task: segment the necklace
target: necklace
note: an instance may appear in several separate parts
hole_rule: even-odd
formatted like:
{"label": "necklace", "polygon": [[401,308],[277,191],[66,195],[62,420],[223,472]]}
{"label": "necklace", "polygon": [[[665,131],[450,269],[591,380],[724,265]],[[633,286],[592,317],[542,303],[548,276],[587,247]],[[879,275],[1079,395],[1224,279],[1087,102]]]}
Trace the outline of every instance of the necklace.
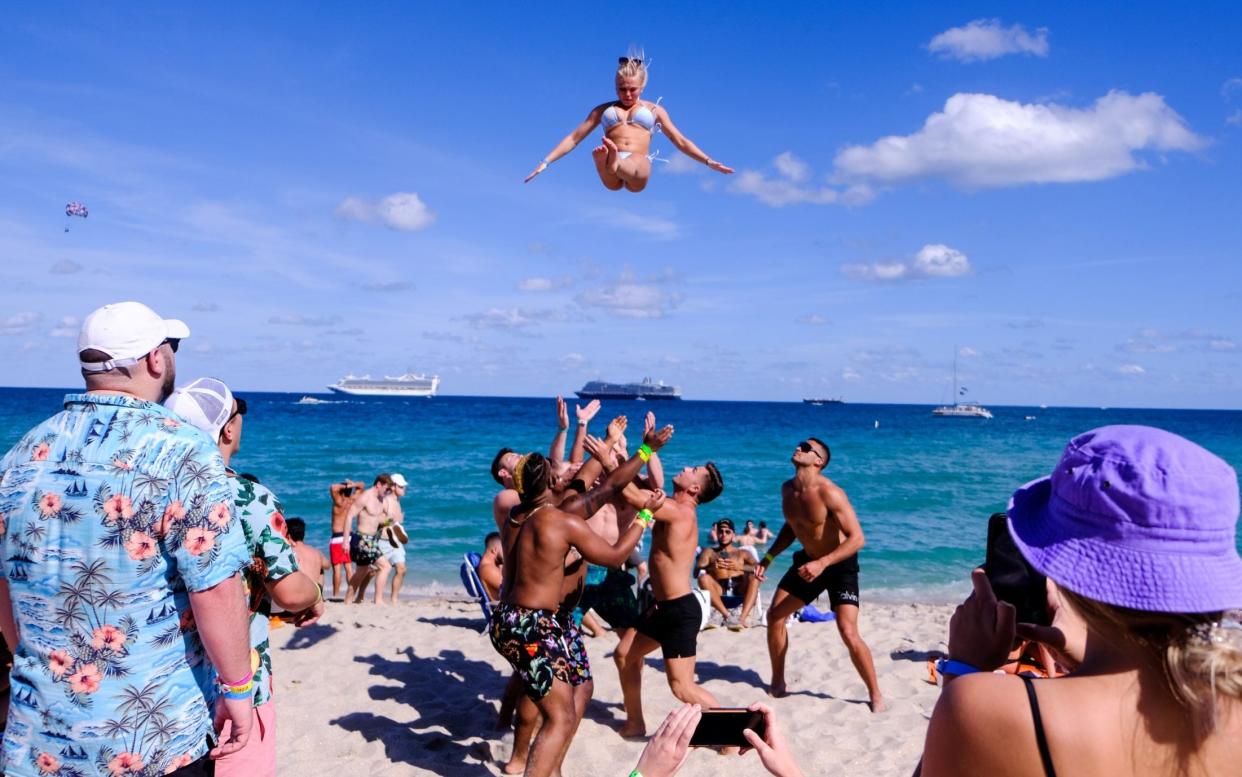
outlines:
{"label": "necklace", "polygon": [[507,520],[510,525],[515,526],[521,526],[540,510],[549,505],[545,503],[537,506],[531,510],[522,520],[516,520],[511,513]]}

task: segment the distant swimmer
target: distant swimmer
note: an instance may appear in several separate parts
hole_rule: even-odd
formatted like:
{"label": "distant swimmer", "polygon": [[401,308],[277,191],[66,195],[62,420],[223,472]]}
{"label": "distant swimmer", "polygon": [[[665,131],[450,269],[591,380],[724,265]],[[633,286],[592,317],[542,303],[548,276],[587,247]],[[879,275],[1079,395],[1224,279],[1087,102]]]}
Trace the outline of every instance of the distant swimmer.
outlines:
{"label": "distant swimmer", "polygon": [[646,187],[651,171],[650,147],[652,136],[661,129],[679,151],[721,173],[732,174],[733,169],[711,158],[678,130],[665,108],[641,99],[648,75],[643,59],[640,55],[620,57],[615,80],[617,100],[597,105],[576,129],[559,142],[524,180],[529,182],[556,161],[567,155],[598,126],[602,124],[605,132],[602,142],[592,153],[601,182],[607,189],[640,192]]}

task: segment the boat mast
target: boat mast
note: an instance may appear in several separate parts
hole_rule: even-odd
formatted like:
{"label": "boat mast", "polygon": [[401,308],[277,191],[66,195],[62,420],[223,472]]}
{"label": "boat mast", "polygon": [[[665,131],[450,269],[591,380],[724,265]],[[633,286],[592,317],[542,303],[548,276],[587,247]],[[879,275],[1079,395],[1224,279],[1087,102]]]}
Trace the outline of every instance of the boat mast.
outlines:
{"label": "boat mast", "polygon": [[954,349],[953,376],[953,392],[952,396],[953,400],[953,405],[956,406],[959,404],[959,400],[957,382],[957,368],[958,348],[955,344]]}

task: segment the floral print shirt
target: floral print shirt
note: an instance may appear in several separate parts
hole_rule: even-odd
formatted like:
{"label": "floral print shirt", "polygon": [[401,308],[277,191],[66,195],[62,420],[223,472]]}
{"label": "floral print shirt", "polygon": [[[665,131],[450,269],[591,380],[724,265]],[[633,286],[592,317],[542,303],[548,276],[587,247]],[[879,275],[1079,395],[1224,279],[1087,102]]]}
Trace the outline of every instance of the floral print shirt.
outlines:
{"label": "floral print shirt", "polygon": [[270,490],[259,484],[231,473],[230,482],[234,496],[234,509],[241,522],[252,559],[243,576],[250,610],[250,642],[252,649],[252,664],[258,659],[254,680],[254,705],[258,706],[271,700],[271,662],[269,644],[269,627],[271,611],[271,599],[266,588],[267,582],[275,582],[299,570],[293,547],[287,536],[287,530],[280,502]]}
{"label": "floral print shirt", "polygon": [[0,573],[6,578],[20,637],[11,674],[11,705],[2,748],[3,772],[10,777],[154,776],[188,764],[204,756],[213,733],[211,711],[216,696],[215,675],[195,628],[188,593],[212,588],[251,563],[242,528],[232,509],[233,497],[220,455],[207,436],[157,404],[117,394],[68,394],[64,410],[33,429],[0,461]]}

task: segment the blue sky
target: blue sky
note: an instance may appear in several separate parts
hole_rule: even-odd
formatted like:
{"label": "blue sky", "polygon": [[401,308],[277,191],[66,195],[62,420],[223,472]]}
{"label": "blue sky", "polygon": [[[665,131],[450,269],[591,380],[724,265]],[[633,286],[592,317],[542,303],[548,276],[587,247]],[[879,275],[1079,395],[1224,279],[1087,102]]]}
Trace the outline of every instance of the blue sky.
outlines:
{"label": "blue sky", "polygon": [[[262,8],[224,3],[190,9],[164,4],[9,7],[0,37],[0,350],[12,385],[74,385],[76,321],[104,302],[138,298],[194,330],[178,361],[182,376],[217,375],[246,390],[313,391],[347,373],[439,372],[447,394],[544,395],[575,390],[586,380],[652,377],[680,385],[688,398],[779,399],[838,394],[853,402],[947,402],[955,347],[961,382],[983,403],[1237,408],[1242,387],[1242,188],[1242,10],[1230,4],[1082,8],[1081,4],[684,5],[628,3],[625,17],[584,5],[270,4]],[[521,179],[592,106],[610,98],[616,56],[640,44],[653,64],[647,91],[706,152],[739,170],[729,178],[692,165],[658,135],[663,164],[641,195],[604,191],[583,146],[528,186]],[[63,233],[67,200],[85,201],[92,213]]]}

